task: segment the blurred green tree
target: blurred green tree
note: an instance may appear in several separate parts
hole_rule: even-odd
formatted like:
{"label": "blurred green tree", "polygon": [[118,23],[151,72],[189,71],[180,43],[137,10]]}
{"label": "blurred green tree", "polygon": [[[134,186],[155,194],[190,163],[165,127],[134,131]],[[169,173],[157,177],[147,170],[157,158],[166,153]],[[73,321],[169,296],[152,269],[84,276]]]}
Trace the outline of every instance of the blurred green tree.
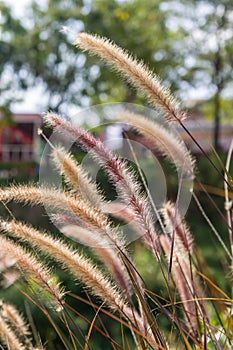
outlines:
{"label": "blurred green tree", "polygon": [[191,87],[201,92],[197,98],[201,100],[206,98],[209,102],[202,103],[204,112],[206,112],[214,118],[214,133],[213,137],[215,149],[219,150],[219,143],[220,121],[223,116],[229,119],[232,118],[231,106],[233,98],[233,88],[232,84],[233,72],[232,68],[233,62],[233,4],[232,0],[224,0],[220,2],[215,0],[203,0],[199,1],[193,0],[179,0],[173,10],[174,20],[177,24],[177,33],[182,32],[180,43],[182,60],[184,62],[183,85],[185,91]]}
{"label": "blurred green tree", "polygon": [[17,101],[17,96],[15,93],[15,91],[24,87],[23,79],[18,79],[18,75],[19,69],[18,60],[19,54],[18,37],[25,35],[25,29],[20,21],[12,16],[11,13],[10,8],[6,6],[1,2],[0,5],[0,71],[0,113],[6,117],[1,121],[1,125],[8,124],[11,120],[10,115],[11,117],[10,106],[13,101]]}
{"label": "blurred green tree", "polygon": [[[1,54],[1,80],[5,76],[9,77],[4,89],[17,88],[28,89],[37,85],[42,85],[47,94],[42,102],[45,108],[50,108],[64,112],[71,104],[84,106],[90,103],[108,102],[111,95],[111,101],[126,101],[131,102],[135,100],[135,93],[126,83],[124,87],[116,76],[94,59],[87,59],[85,54],[81,53],[72,46],[75,34],[79,31],[84,30],[106,36],[147,62],[151,68],[155,67],[162,77],[174,83],[169,73],[174,66],[173,55],[169,38],[170,32],[166,25],[165,13],[160,9],[161,0],[136,0],[126,1],[70,0],[65,2],[58,0],[48,0],[46,6],[42,6],[36,1],[32,1],[30,7],[26,11],[22,19],[15,19],[7,5],[1,4],[2,18],[0,25],[2,33]],[[66,36],[60,31],[63,26],[71,28]],[[15,95],[8,94],[8,100],[15,101]],[[2,95],[2,104],[7,102],[6,97]],[[11,82],[14,75],[14,83]]]}
{"label": "blurred green tree", "polygon": [[[13,16],[11,8],[2,2],[0,6],[1,14],[0,28],[1,32],[0,55],[1,105],[10,109],[11,103],[17,100],[19,89],[29,89],[36,86],[42,87],[44,94],[41,103],[41,110],[53,109],[67,114],[74,105],[84,107],[90,104],[121,101],[136,102],[136,92],[121,81],[96,59],[90,58],[73,47],[72,43],[77,32],[84,30],[109,37],[121,46],[126,48],[145,62],[160,75],[164,81],[173,91],[177,90],[179,95],[186,100],[190,89],[197,91],[194,95],[198,99],[205,99],[202,110],[215,118],[214,142],[217,149],[219,134],[221,115],[228,117],[232,98],[232,71],[233,5],[232,0],[215,1],[211,0],[196,1],[192,0],[127,0],[123,1],[117,0],[106,1],[102,0],[70,0],[65,2],[60,0],[48,0],[42,3],[32,0],[22,18],[18,19]],[[63,26],[71,28],[66,35],[60,31]]]}

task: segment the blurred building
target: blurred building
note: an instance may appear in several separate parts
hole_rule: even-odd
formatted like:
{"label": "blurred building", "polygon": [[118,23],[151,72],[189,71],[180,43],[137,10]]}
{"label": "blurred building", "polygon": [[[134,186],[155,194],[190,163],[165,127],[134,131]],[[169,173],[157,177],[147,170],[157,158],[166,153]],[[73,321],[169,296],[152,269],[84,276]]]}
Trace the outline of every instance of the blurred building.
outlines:
{"label": "blurred building", "polygon": [[[187,119],[184,123],[185,126],[189,131],[193,137],[201,147],[206,153],[212,152],[213,148],[214,123],[214,122],[210,120],[206,120],[200,116],[195,118],[191,116],[191,117]],[[219,135],[219,145],[221,150],[226,153],[229,149],[233,138],[233,122],[221,122],[220,126]],[[187,133],[181,126],[177,125],[176,127],[180,135],[190,150],[194,154],[198,154],[202,153],[200,149]]]}
{"label": "blurred building", "polygon": [[37,132],[38,128],[41,126],[42,120],[41,115],[37,114],[31,114],[17,113],[11,115],[11,123],[7,124],[3,123],[1,124],[1,120],[3,120],[3,116],[0,115],[0,161],[5,162],[37,161],[39,156],[40,148],[40,138]]}

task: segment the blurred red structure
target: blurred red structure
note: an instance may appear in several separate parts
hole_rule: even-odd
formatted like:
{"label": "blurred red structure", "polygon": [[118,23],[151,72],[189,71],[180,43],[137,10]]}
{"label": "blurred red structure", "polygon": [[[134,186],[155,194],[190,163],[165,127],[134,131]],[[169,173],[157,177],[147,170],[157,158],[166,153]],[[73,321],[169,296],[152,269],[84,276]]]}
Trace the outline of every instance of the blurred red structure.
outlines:
{"label": "blurred red structure", "polygon": [[[5,162],[18,161],[37,161],[38,155],[40,144],[40,138],[37,133],[38,128],[41,126],[42,120],[41,115],[37,114],[28,114],[18,113],[12,115],[12,123],[9,125],[4,125],[0,126],[0,160]],[[0,121],[2,119],[0,115]]]}

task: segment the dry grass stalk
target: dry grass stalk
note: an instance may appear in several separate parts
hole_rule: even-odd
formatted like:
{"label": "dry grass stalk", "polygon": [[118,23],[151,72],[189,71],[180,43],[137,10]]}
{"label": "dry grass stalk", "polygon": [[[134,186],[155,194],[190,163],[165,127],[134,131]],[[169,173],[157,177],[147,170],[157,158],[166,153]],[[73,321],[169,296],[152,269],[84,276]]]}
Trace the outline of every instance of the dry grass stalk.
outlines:
{"label": "dry grass stalk", "polygon": [[[53,154],[55,163],[58,169],[64,176],[66,181],[70,186],[70,193],[75,196],[75,200],[83,202],[83,200],[87,202],[86,206],[92,211],[92,210],[99,213],[98,218],[101,218],[102,225],[98,227],[104,231],[98,230],[98,232],[95,230],[97,238],[101,239],[105,242],[104,246],[107,247],[106,243],[108,242],[108,246],[116,246],[121,249],[125,249],[125,243],[119,231],[111,229],[111,223],[107,216],[104,214],[103,207],[108,204],[104,199],[96,185],[96,184],[91,181],[88,175],[81,165],[76,163],[70,154],[65,151],[62,147],[54,148]],[[78,225],[74,220],[70,219],[70,222],[69,222],[63,218],[63,222],[67,223],[61,226],[75,225],[81,227],[81,221]],[[62,221],[60,219],[60,224]]]}
{"label": "dry grass stalk", "polygon": [[[106,260],[107,268],[114,272],[114,277],[116,277],[121,286],[127,292],[128,298],[131,293],[131,289],[129,285],[129,280],[125,273],[124,268],[120,262],[119,258],[111,247],[115,246],[120,249],[124,248],[124,243],[118,232],[115,230],[113,231],[108,224],[107,218],[84,202],[82,203],[71,197],[60,195],[59,191],[57,191],[46,189],[41,189],[34,187],[24,187],[26,188],[20,187],[13,187],[13,191],[11,191],[11,196],[7,196],[7,193],[10,192],[10,188],[5,190],[5,197],[1,196],[5,201],[7,197],[9,201],[13,198],[17,198],[18,201],[30,202],[39,204],[44,202],[49,205],[63,209],[65,205],[69,204],[68,208],[71,207],[75,214],[80,213],[80,208],[83,209],[81,217],[87,221],[90,224],[97,226],[98,225],[100,229],[105,229],[102,231],[98,231],[95,237],[92,231],[93,236],[92,241],[86,242],[85,244],[93,243],[93,245],[98,251],[98,255],[102,257],[102,259]],[[80,227],[80,236],[82,232]],[[100,251],[102,246],[102,251]],[[110,253],[111,259],[109,256]]]}
{"label": "dry grass stalk", "polygon": [[125,292],[129,300],[132,293],[132,286],[129,277],[121,260],[119,256],[120,254],[112,244],[107,240],[92,231],[87,230],[81,227],[74,225],[69,225],[61,228],[61,231],[67,236],[72,238],[89,247],[93,250],[94,254],[102,261],[107,269],[111,272],[112,276],[121,289],[121,290]]}
{"label": "dry grass stalk", "polygon": [[[92,248],[95,254],[104,262],[106,266],[113,274],[115,278],[120,284],[121,288],[127,292],[128,296],[132,293],[129,289],[129,279],[126,275],[123,267],[116,250],[113,246],[117,246],[121,249],[125,249],[125,244],[117,231],[110,230],[110,227],[106,227],[107,232],[104,234],[100,232],[95,232],[95,233],[76,225],[69,224],[62,227],[62,232],[74,238],[80,242]],[[80,164],[77,164],[70,154],[66,152],[64,148],[58,147],[53,150],[52,156],[57,168],[64,177],[66,182],[70,185],[70,189],[72,193],[75,189],[76,200],[80,197],[87,201],[90,206],[100,208],[104,203],[104,198],[100,195],[96,185],[91,180]],[[103,217],[102,213],[99,214]]]}
{"label": "dry grass stalk", "polygon": [[141,229],[141,233],[145,238],[145,240],[151,249],[157,252],[158,248],[157,234],[155,230],[154,222],[151,208],[147,196],[141,193],[141,186],[135,177],[133,172],[129,170],[129,169],[125,162],[117,158],[108,150],[105,147],[101,141],[94,138],[93,135],[78,127],[74,127],[70,122],[59,116],[54,113],[46,113],[45,122],[50,126],[55,128],[62,133],[67,132],[81,144],[84,150],[89,152],[96,160],[101,165],[102,165],[108,174],[109,178],[117,188],[120,196],[130,208],[134,216],[134,220]]}
{"label": "dry grass stalk", "polygon": [[153,342],[153,337],[148,327],[145,330],[145,324],[137,312],[137,311],[127,305],[123,297],[116,286],[107,277],[103,275],[101,271],[95,267],[92,261],[85,258],[60,240],[53,238],[45,233],[42,233],[35,229],[19,222],[12,221],[10,222],[1,222],[1,229],[19,238],[28,242],[36,248],[46,252],[58,261],[62,263],[63,267],[75,276],[79,280],[92,290],[94,294],[102,299],[112,310],[120,312],[147,337],[149,337]]}
{"label": "dry grass stalk", "polygon": [[[118,255],[116,250],[112,247],[108,241],[91,231],[86,230],[78,226],[70,225],[62,228],[62,230],[66,235],[74,238],[84,244],[90,247],[93,247],[94,252],[98,255],[105,264],[105,265],[112,273],[122,290],[130,296],[132,292],[132,288],[130,282],[123,265]],[[63,256],[65,262],[65,256],[76,254],[77,258],[78,252],[75,253],[73,249],[69,248],[65,243],[60,240],[52,238],[52,236],[34,229],[34,228],[20,222],[12,221],[0,221],[0,229],[17,237],[28,242],[35,247],[46,251],[53,256],[57,256],[60,251],[60,259],[62,256],[61,251],[67,252]],[[76,259],[81,265],[82,259]],[[78,272],[78,265],[77,270]]]}
{"label": "dry grass stalk", "polygon": [[85,33],[78,34],[74,44],[84,50],[98,56],[111,66],[125,78],[134,86],[138,88],[154,106],[160,108],[165,114],[168,121],[175,121],[181,122],[186,117],[186,113],[179,111],[179,105],[171,95],[169,91],[162,86],[158,77],[152,72],[142,63],[133,58],[128,53],[105,38],[100,37],[96,35],[92,35]]}
{"label": "dry grass stalk", "polygon": [[13,350],[25,350],[25,348],[23,344],[18,340],[17,336],[11,329],[7,324],[1,314],[1,311],[0,314],[0,337],[2,341],[7,347],[8,349]]}
{"label": "dry grass stalk", "polygon": [[80,217],[84,221],[90,225],[92,225],[95,227],[106,229],[108,226],[108,222],[105,216],[98,211],[89,206],[86,202],[81,200],[77,200],[66,192],[62,192],[57,189],[53,189],[42,187],[41,188],[33,186],[14,186],[14,185],[8,188],[0,189],[0,200],[7,202],[14,200],[18,202],[22,202],[35,205],[41,204],[45,204],[51,208],[57,209],[71,213]]}
{"label": "dry grass stalk", "polygon": [[[55,164],[69,188],[70,192],[62,192],[58,189],[38,188],[31,186],[12,187],[0,190],[0,200],[8,202],[13,199],[30,204],[44,204],[58,211],[53,217],[63,226],[63,231],[66,235],[74,237],[85,245],[93,245],[94,249],[119,285],[114,282],[88,259],[62,241],[22,223],[14,221],[0,221],[0,229],[9,235],[28,243],[35,249],[45,252],[61,263],[63,267],[84,284],[114,312],[120,312],[148,341],[150,348],[156,349],[167,349],[166,340],[162,335],[155,319],[151,315],[137,271],[125,251],[125,244],[113,228],[103,209],[114,209],[114,205],[105,203],[98,189],[80,165],[63,148],[56,148],[53,152]],[[169,202],[164,205],[162,212],[166,230],[159,237],[156,232],[150,203],[135,175],[124,161],[116,157],[106,148],[102,142],[86,131],[78,127],[74,127],[70,122],[53,113],[47,113],[45,120],[48,125],[79,143],[106,171],[111,182],[115,185],[120,198],[128,206],[126,210],[120,205],[120,215],[127,223],[129,219],[136,221],[134,228],[144,236],[146,242],[158,258],[160,244],[166,256],[173,264],[171,270],[174,284],[180,296],[186,325],[181,322],[174,308],[174,314],[164,309],[165,314],[177,325],[179,336],[189,333],[192,345],[187,337],[182,337],[187,348],[195,347],[208,349],[207,336],[213,343],[215,348],[221,348],[216,339],[214,328],[210,324],[205,307],[202,301],[203,295],[196,274],[194,261],[192,256],[193,242],[192,236],[174,204]],[[163,88],[159,80],[142,64],[107,39],[82,33],[77,36],[75,44],[83,49],[99,56],[117,71],[133,85],[141,90],[153,105],[161,109],[168,122],[178,122],[184,127],[183,122],[186,113],[180,111],[177,103],[170,95],[169,91]],[[152,148],[156,146],[159,151],[185,173],[192,176],[193,160],[190,154],[176,138],[165,128],[146,118],[125,111],[118,118],[127,122],[143,135],[145,142]],[[61,305],[63,293],[57,284],[53,282],[49,271],[20,245],[3,236],[0,240],[1,249],[16,260],[18,268],[31,277]],[[26,350],[20,340],[19,332],[26,336],[28,331],[24,322],[14,310],[4,305],[0,314],[0,336],[9,349]],[[132,304],[127,304],[124,294],[129,295],[131,286],[124,268],[126,268],[139,301],[139,314]],[[170,287],[165,275],[163,260],[159,260],[167,286]],[[158,301],[155,307],[163,310],[163,305]],[[204,332],[199,326],[199,322],[204,324]],[[222,327],[223,331],[227,334],[228,330]],[[222,324],[221,315],[217,316]],[[223,347],[228,345],[227,338]],[[212,287],[220,291],[213,283]],[[202,215],[206,216],[201,206]],[[27,344],[31,350],[30,340]],[[123,253],[120,260],[118,254]],[[172,300],[171,288],[169,294]]]}
{"label": "dry grass stalk", "polygon": [[63,147],[55,147],[52,153],[52,159],[60,173],[64,178],[65,182],[69,185],[71,189],[73,194],[80,196],[95,207],[100,209],[101,204],[104,200],[100,193],[100,190],[98,189],[96,184],[92,182],[89,176],[80,164],[76,161],[74,159],[70,153],[66,152]]}
{"label": "dry grass stalk", "polygon": [[29,326],[26,324],[24,319],[17,309],[11,304],[6,303],[2,303],[2,311],[1,313],[4,320],[14,333],[17,338],[22,344],[23,345],[25,350],[35,350],[37,349],[33,346],[31,338],[31,334],[29,330]]}
{"label": "dry grass stalk", "polygon": [[7,202],[13,199],[17,201],[32,204],[44,204],[53,209],[57,209],[62,212],[64,212],[71,216],[68,220],[75,223],[79,220],[79,224],[95,230],[98,229],[98,233],[108,240],[110,246],[115,245],[120,248],[124,248],[124,242],[119,232],[111,229],[109,219],[101,211],[95,208],[84,200],[77,198],[77,199],[66,192],[62,192],[57,189],[41,188],[33,186],[24,186],[13,186],[6,188],[0,190],[0,200]]}
{"label": "dry grass stalk", "polygon": [[[175,284],[178,291],[183,304],[184,311],[184,315],[188,323],[191,328],[191,332],[195,337],[195,332],[197,331],[196,326],[196,318],[195,307],[194,296],[193,292],[190,288],[190,274],[185,274],[183,268],[184,270],[184,261],[181,262],[177,256],[178,255],[173,255],[173,261],[172,274],[174,278]],[[161,245],[163,249],[169,262],[171,251],[171,241],[167,235],[161,235],[160,238]]]}
{"label": "dry grass stalk", "polygon": [[173,133],[159,123],[155,121],[138,114],[126,110],[122,112],[117,114],[116,117],[120,121],[128,123],[130,125],[142,135],[144,136],[143,141],[150,145],[150,148],[155,148],[163,155],[167,158],[179,168],[184,173],[192,175],[194,163],[194,161],[190,153],[185,146]]}
{"label": "dry grass stalk", "polygon": [[10,256],[15,259],[17,263],[16,266],[22,274],[27,276],[29,280],[35,281],[43,290],[47,291],[52,298],[52,300],[61,305],[64,294],[62,290],[54,280],[54,279],[47,268],[33,256],[30,254],[23,248],[12,241],[0,235],[0,243],[1,249]]}
{"label": "dry grass stalk", "polygon": [[[41,344],[39,348],[33,346],[31,336],[31,332],[29,331],[29,327],[26,323],[23,317],[15,307],[14,305],[2,301],[0,302],[1,306],[0,317],[4,323],[5,327],[7,327],[7,336],[10,335],[11,341],[15,341],[14,345],[20,347],[16,349],[33,350],[44,350]],[[8,338],[8,344],[10,349],[13,349],[10,343]]]}
{"label": "dry grass stalk", "polygon": [[117,310],[117,306],[121,311],[125,306],[125,302],[118,292],[118,290],[94,265],[91,261],[85,258],[62,241],[54,238],[29,226],[18,222],[12,221],[10,222],[1,222],[1,229],[18,237],[29,242],[33,246],[46,252],[62,263],[64,267],[74,275],[79,280],[91,288],[94,294],[98,296],[114,309]]}
{"label": "dry grass stalk", "polygon": [[179,247],[181,247],[182,253],[186,255],[190,254],[192,252],[193,248],[193,237],[190,231],[185,222],[181,217],[178,208],[176,208],[176,205],[171,202],[166,202],[163,207],[161,212],[162,212],[167,233],[168,233],[174,237],[175,243],[174,247],[175,245],[179,250]]}
{"label": "dry grass stalk", "polygon": [[29,326],[25,323],[25,321],[22,316],[19,312],[15,307],[14,305],[3,302],[2,303],[2,309],[1,313],[3,317],[9,321],[19,332],[24,337],[29,335],[30,334],[29,330]]}
{"label": "dry grass stalk", "polygon": [[209,324],[206,307],[203,301],[204,295],[198,279],[195,267],[191,262],[191,255],[193,248],[193,238],[185,222],[181,218],[178,210],[173,203],[167,202],[164,206],[163,211],[163,215],[167,232],[167,234],[160,236],[161,245],[168,260],[173,259],[172,269],[175,285],[176,286],[183,304],[185,317],[194,331],[193,336],[197,330],[197,326],[198,312],[205,320],[206,324]]}

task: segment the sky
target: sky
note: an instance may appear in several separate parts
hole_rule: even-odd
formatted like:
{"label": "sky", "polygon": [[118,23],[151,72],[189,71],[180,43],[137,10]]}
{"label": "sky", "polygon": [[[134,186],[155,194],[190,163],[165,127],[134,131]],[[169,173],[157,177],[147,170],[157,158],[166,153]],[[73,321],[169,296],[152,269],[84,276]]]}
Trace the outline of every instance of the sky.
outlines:
{"label": "sky", "polygon": [[[25,11],[27,8],[27,7],[31,2],[31,0],[18,0],[20,1],[12,0],[2,0],[2,3],[6,4],[11,6],[12,10],[12,14],[13,13],[15,17],[22,18],[24,15]],[[38,1],[38,0],[36,1],[42,6],[40,7],[46,6],[47,0],[42,0]]]}

